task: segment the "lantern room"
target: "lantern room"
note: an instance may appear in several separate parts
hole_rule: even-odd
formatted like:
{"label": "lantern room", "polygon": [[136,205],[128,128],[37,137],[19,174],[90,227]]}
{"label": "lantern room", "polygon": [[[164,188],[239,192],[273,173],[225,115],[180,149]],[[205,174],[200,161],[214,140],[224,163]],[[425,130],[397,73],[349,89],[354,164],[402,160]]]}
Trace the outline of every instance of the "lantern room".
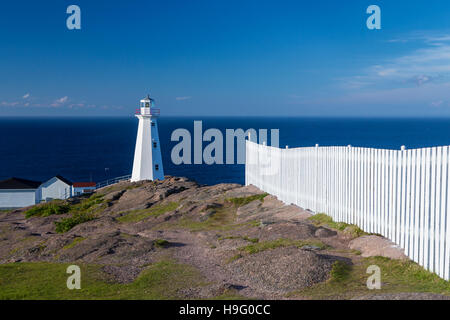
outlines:
{"label": "lantern room", "polygon": [[136,112],[136,114],[138,114],[146,116],[159,116],[160,110],[155,108],[154,107],[154,99],[150,98],[149,94],[148,96],[141,100],[140,101],[140,110],[139,108]]}

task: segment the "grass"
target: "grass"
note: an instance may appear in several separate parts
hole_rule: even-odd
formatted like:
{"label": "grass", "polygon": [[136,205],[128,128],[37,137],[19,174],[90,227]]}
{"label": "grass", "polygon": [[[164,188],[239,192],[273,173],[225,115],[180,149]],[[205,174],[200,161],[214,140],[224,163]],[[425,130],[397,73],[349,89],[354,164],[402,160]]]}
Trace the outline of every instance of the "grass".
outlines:
{"label": "grass", "polygon": [[323,213],[319,213],[312,216],[307,219],[311,221],[312,222],[317,226],[322,226],[324,225],[336,230],[343,231],[345,230],[345,232],[353,236],[353,237],[357,237],[368,234],[358,227],[359,226],[349,224],[342,222],[336,222],[329,216]]}
{"label": "grass", "polygon": [[17,263],[0,265],[0,299],[55,299],[59,300],[70,299],[174,299],[181,298],[176,293],[181,289],[204,285],[203,280],[198,271],[189,266],[176,263],[170,260],[165,260],[151,265],[141,273],[139,277],[131,283],[127,284],[112,283],[101,270],[101,265],[79,265],[81,269],[81,290],[69,290],[66,286],[66,282],[69,275],[65,271],[70,264],[48,263],[44,262],[34,263]]}
{"label": "grass", "polygon": [[342,283],[350,277],[351,270],[351,266],[341,261],[335,261],[332,267],[332,269],[330,273],[330,280],[331,282]]}
{"label": "grass", "polygon": [[295,246],[299,248],[306,246],[315,246],[322,250],[328,247],[324,243],[318,240],[295,240],[280,238],[280,239],[269,241],[265,241],[252,244],[238,248],[239,251],[249,254],[253,254],[267,250],[275,249],[280,247]]}
{"label": "grass", "polygon": [[138,222],[143,220],[149,217],[157,217],[167,212],[173,211],[177,209],[180,203],[177,202],[171,202],[164,204],[158,204],[151,207],[147,209],[139,210],[135,210],[128,213],[116,219],[124,223],[134,222]]}
{"label": "grass", "polygon": [[56,232],[61,233],[67,232],[77,225],[86,222],[93,220],[95,218],[94,214],[80,212],[82,213],[76,213],[69,217],[61,219],[60,221],[56,221],[54,222],[56,227]]}
{"label": "grass", "polygon": [[76,237],[71,243],[63,247],[64,250],[70,249],[74,247],[81,242],[87,239],[83,237]]}
{"label": "grass", "polygon": [[55,200],[48,203],[39,204],[24,212],[26,218],[29,218],[34,216],[41,217],[46,217],[52,215],[56,215],[68,213],[71,209],[69,205],[65,204],[63,201],[59,200]]}
{"label": "grass", "polygon": [[[292,292],[288,296],[293,297],[297,296],[315,299],[336,299],[334,298],[347,299],[363,295],[386,293],[417,292],[424,292],[450,295],[450,282],[444,280],[413,262],[408,260],[398,260],[381,257],[373,257],[369,258],[363,258],[358,262],[351,266],[342,262],[334,262],[329,281],[298,291]],[[376,265],[380,267],[381,271],[381,290],[369,290],[366,285],[366,281],[370,275],[365,272],[370,265]]]}
{"label": "grass", "polygon": [[259,194],[245,197],[241,197],[231,198],[226,199],[226,201],[233,203],[236,207],[244,206],[245,205],[256,200],[260,200],[262,203],[264,200],[264,198],[269,194],[267,193],[262,193],[264,194]]}

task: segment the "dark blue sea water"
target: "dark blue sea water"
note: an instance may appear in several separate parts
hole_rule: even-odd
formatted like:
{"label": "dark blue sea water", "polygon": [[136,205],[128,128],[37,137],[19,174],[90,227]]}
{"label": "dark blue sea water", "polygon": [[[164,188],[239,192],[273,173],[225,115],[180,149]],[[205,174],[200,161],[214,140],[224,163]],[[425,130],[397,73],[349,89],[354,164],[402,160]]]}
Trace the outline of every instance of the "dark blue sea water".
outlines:
{"label": "dark blue sea water", "polygon": [[[137,119],[133,117],[127,118],[0,118],[0,180],[13,176],[42,181],[55,175],[60,174],[74,181],[99,181],[131,173],[137,128]],[[450,119],[334,119],[312,118],[228,118],[224,117],[208,118],[174,118],[162,117],[159,121],[159,130],[163,156],[165,174],[190,177],[204,184],[213,184],[221,182],[244,183],[244,165],[174,165],[170,159],[171,149],[177,143],[169,141],[172,131],[178,128],[187,128],[193,136],[193,120],[203,120],[203,131],[209,128],[219,128],[225,134],[225,129],[276,128],[280,130],[280,146],[290,145],[288,147],[311,146],[317,143],[321,145],[347,145],[399,149],[402,144],[409,148],[446,145],[450,145]]]}

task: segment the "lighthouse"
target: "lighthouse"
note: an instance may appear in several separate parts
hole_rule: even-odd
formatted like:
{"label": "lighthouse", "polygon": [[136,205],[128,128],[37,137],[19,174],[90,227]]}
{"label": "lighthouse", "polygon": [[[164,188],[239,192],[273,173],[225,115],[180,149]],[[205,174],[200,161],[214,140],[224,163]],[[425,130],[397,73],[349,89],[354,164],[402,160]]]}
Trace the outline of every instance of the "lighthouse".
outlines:
{"label": "lighthouse", "polygon": [[157,118],[160,116],[160,110],[154,107],[154,100],[148,96],[140,101],[140,107],[136,112],[136,116],[139,120],[136,143],[133,167],[131,179],[132,182],[144,180],[164,180],[164,175],[161,150],[158,132]]}

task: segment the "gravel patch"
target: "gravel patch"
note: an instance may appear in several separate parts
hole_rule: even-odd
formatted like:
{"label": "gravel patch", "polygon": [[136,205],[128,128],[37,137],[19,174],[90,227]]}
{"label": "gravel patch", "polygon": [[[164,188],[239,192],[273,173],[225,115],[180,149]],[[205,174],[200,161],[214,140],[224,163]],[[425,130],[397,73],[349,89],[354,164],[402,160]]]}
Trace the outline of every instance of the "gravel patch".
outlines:
{"label": "gravel patch", "polygon": [[327,280],[333,264],[333,259],[316,253],[311,251],[303,250],[293,247],[268,250],[241,258],[230,264],[230,268],[234,269],[235,273],[243,275],[251,285],[266,291],[271,291],[277,294],[281,294],[311,286],[317,283]]}
{"label": "gravel patch", "polygon": [[355,298],[352,300],[450,300],[450,296],[443,295],[431,293],[385,293],[387,294],[382,294],[366,295]]}

